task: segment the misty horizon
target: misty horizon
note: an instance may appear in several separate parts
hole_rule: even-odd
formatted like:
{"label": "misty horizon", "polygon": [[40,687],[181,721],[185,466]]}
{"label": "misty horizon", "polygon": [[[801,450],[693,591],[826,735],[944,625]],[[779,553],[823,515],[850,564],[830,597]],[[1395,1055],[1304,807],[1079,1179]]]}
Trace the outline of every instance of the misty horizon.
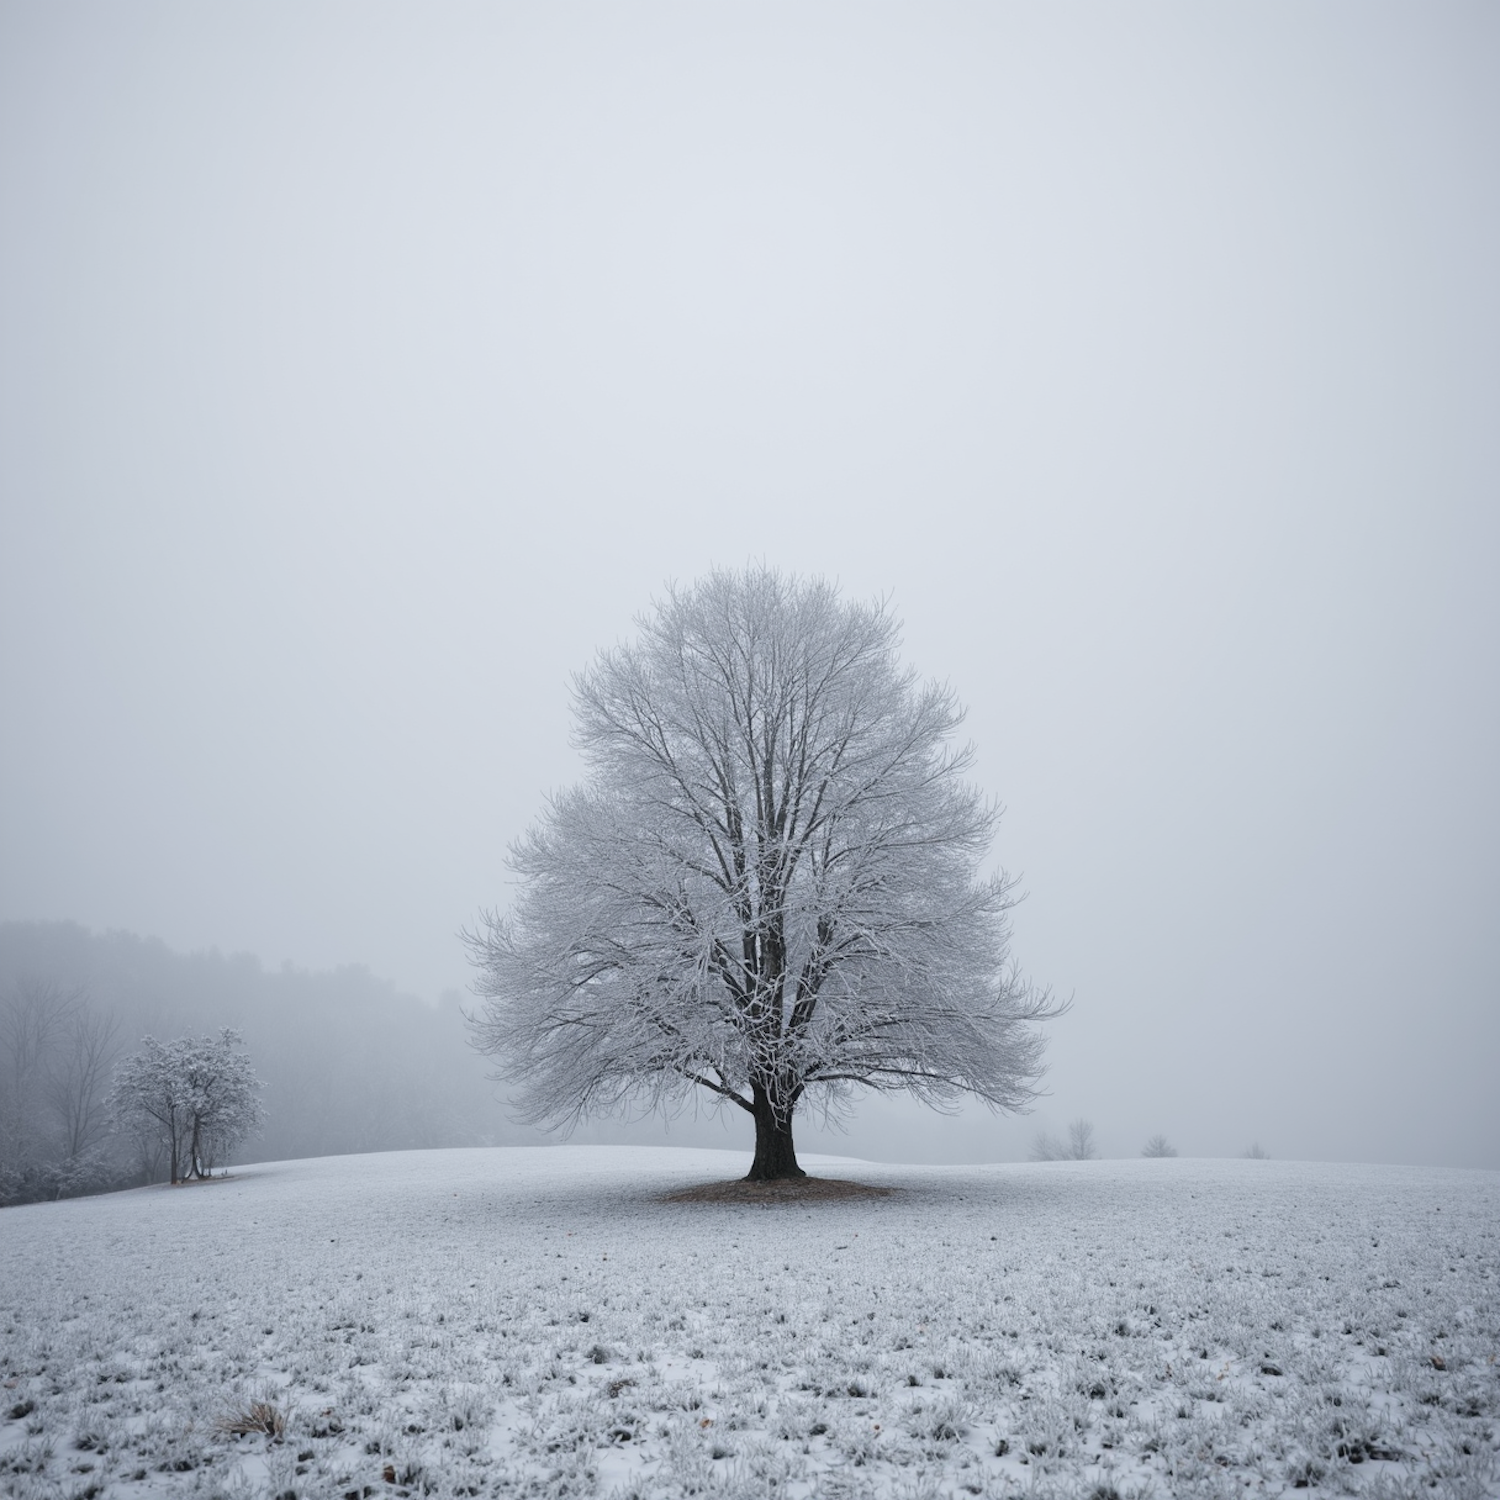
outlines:
{"label": "misty horizon", "polygon": [[[502,1077],[470,1045],[461,1019],[474,997],[450,989],[430,1003],[355,963],[320,972],[285,963],[273,970],[252,953],[173,952],[160,939],[122,932],[90,933],[74,923],[0,923],[0,990],[13,994],[18,982],[47,979],[125,1024],[116,1044],[120,1057],[135,1050],[143,1036],[205,1035],[227,1025],[247,1032],[253,1065],[270,1086],[268,1127],[244,1143],[234,1159],[246,1161],[338,1153],[483,1145],[619,1144],[750,1150],[753,1131],[731,1111],[692,1106],[668,1116],[645,1110],[587,1120],[570,1131],[530,1127],[516,1118]],[[969,1109],[952,1116],[903,1098],[865,1097],[840,1127],[810,1112],[798,1116],[797,1141],[808,1152],[896,1163],[976,1163],[1037,1161],[1045,1138],[1064,1156],[1070,1127],[1081,1120],[1091,1128],[1093,1155],[1105,1159],[1139,1157],[1159,1135],[1182,1157],[1244,1157],[1256,1149],[1276,1159],[1381,1162],[1373,1152],[1337,1158],[1285,1138],[1273,1116],[1238,1134],[1223,1120],[1202,1130],[1164,1101],[1146,1132],[1133,1125],[1148,1109],[1121,1120],[1104,1109],[1059,1110],[1043,1078],[1044,1094],[1031,1111],[1008,1116]],[[1443,1160],[1408,1152],[1401,1164],[1484,1167],[1490,1142],[1478,1142],[1469,1159]],[[320,1080],[309,1089],[310,1068]]]}

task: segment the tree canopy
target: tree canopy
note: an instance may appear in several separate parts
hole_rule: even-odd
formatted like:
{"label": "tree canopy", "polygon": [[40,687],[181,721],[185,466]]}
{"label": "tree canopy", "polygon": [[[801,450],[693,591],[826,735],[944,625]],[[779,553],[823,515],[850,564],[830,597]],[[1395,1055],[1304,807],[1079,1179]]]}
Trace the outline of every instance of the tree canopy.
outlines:
{"label": "tree canopy", "polygon": [[1014,884],[1003,872],[981,874],[1000,810],[966,779],[973,753],[952,741],[964,715],[951,689],[899,664],[899,624],[886,605],[843,602],[834,586],[757,567],[672,589],[640,620],[637,640],[605,651],[573,680],[577,743],[590,773],[582,784],[556,795],[509,856],[521,888],[509,913],[487,913],[468,941],[483,1005],[471,1019],[472,1039],[522,1085],[522,1113],[550,1125],[636,1105],[673,1110],[695,1090],[752,1115],[757,1133],[751,1179],[799,1176],[791,1128],[799,1106],[841,1112],[856,1090],[905,1091],[942,1108],[972,1096],[999,1110],[1021,1109],[1034,1097],[1044,1043],[1035,1024],[1060,1009],[1020,975],[1008,952]]}

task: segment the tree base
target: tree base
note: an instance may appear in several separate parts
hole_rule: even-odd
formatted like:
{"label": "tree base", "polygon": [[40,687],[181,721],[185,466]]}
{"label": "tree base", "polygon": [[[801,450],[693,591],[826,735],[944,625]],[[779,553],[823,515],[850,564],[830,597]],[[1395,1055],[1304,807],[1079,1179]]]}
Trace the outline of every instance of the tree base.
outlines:
{"label": "tree base", "polygon": [[797,1163],[793,1138],[791,1109],[775,1104],[768,1088],[758,1083],[753,1085],[753,1104],[751,1112],[755,1123],[755,1146],[753,1160],[745,1182],[766,1182],[796,1180],[807,1176]]}
{"label": "tree base", "polygon": [[757,1119],[756,1145],[753,1161],[744,1181],[751,1183],[803,1180],[807,1175],[797,1162],[790,1126],[764,1125]]}
{"label": "tree base", "polygon": [[807,1180],[807,1173],[797,1165],[790,1169],[777,1172],[758,1172],[753,1168],[741,1181],[748,1183],[761,1183],[794,1182]]}
{"label": "tree base", "polygon": [[659,1201],[667,1203],[753,1203],[767,1205],[778,1203],[807,1203],[815,1201],[889,1197],[898,1192],[895,1188],[840,1179],[825,1179],[804,1175],[798,1178],[753,1181],[743,1178],[702,1184],[665,1194]]}

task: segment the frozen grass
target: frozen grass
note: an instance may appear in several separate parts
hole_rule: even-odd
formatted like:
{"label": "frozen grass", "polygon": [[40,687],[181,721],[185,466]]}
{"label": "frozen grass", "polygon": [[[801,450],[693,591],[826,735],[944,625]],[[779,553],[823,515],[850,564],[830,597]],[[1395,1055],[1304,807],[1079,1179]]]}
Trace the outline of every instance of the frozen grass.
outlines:
{"label": "frozen grass", "polygon": [[744,1157],[698,1150],[567,1148],[457,1151],[335,1158],[243,1168],[232,1181],[5,1210],[0,1216],[0,1488],[6,1495],[599,1496],[1274,1495],[1296,1492],[1473,1496],[1500,1494],[1500,1173],[1174,1160],[923,1169],[822,1161],[819,1171],[898,1187],[892,1197],[761,1204],[659,1201],[668,1191],[744,1171]]}

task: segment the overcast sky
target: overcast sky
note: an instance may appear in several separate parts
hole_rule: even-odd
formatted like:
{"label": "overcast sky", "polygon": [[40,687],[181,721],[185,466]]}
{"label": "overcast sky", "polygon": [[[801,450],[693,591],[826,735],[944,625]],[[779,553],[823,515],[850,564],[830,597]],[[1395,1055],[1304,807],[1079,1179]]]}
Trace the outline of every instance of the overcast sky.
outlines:
{"label": "overcast sky", "polygon": [[574,780],[567,679],[672,580],[755,559],[835,578],[851,597],[892,596],[909,659],[967,702],[979,782],[1008,806],[995,856],[1026,879],[1015,954],[1076,1006],[1053,1030],[1049,1100],[1026,1122],[965,1118],[922,1135],[932,1154],[1021,1156],[1037,1127],[1091,1117],[1107,1154],[1133,1154],[1158,1129],[1188,1152],[1500,1164],[1500,10],[1493,5],[263,4],[5,4],[0,35],[0,918],[66,918],[313,968],[358,961],[428,999],[469,980],[456,930],[509,895],[503,855],[552,789]]}

